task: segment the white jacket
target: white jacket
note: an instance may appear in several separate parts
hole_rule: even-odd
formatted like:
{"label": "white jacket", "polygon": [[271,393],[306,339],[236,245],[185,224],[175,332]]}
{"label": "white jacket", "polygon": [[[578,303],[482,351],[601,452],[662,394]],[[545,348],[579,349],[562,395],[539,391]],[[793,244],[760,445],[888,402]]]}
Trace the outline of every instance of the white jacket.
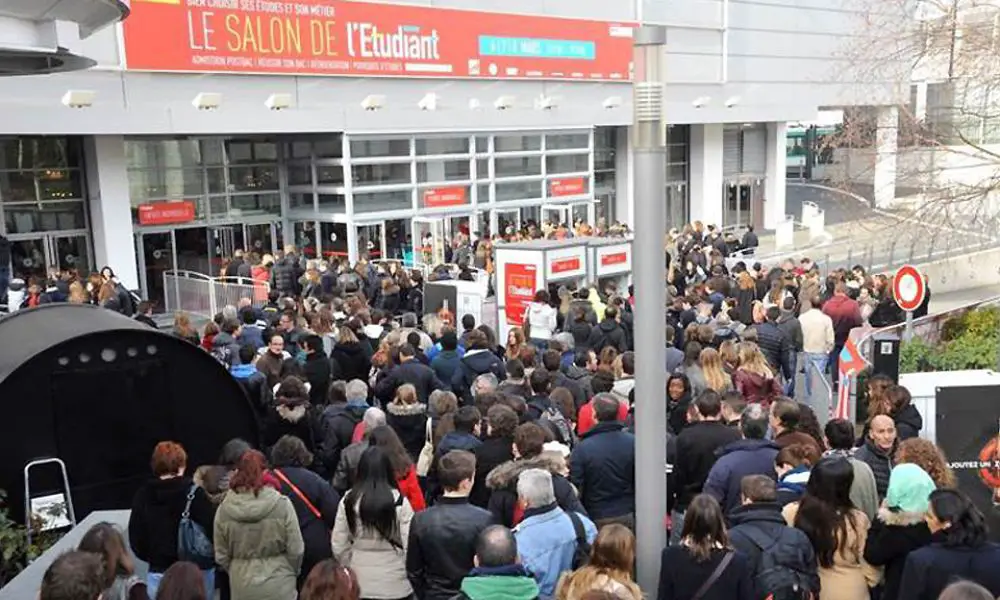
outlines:
{"label": "white jacket", "polygon": [[529,324],[529,334],[531,339],[548,340],[555,334],[557,327],[557,310],[547,304],[532,302],[528,306],[526,313],[526,320]]}

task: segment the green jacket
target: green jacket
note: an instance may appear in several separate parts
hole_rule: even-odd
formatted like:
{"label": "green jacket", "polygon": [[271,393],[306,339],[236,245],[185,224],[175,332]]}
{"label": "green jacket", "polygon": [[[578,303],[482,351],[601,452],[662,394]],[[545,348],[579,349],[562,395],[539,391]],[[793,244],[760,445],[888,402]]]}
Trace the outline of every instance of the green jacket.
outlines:
{"label": "green jacket", "polygon": [[304,552],[304,544],[295,511],[290,499],[270,487],[263,487],[256,497],[250,492],[230,491],[225,497],[217,512],[214,524],[215,561],[229,573],[232,596],[241,600],[265,600],[296,597],[296,581],[301,565]]}
{"label": "green jacket", "polygon": [[[493,569],[474,569],[473,573],[462,580],[460,593],[451,600],[536,600],[539,595],[539,589],[535,580],[519,565],[512,565],[508,567],[500,567]],[[496,574],[486,574],[492,571]]]}

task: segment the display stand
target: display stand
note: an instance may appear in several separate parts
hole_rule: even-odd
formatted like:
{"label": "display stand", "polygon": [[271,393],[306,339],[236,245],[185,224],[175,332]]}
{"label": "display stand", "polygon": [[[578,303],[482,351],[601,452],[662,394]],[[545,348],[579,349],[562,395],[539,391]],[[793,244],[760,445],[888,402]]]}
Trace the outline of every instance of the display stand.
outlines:
{"label": "display stand", "polygon": [[590,238],[587,243],[588,269],[588,281],[602,293],[609,287],[614,289],[616,294],[623,297],[628,297],[628,288],[632,281],[632,240],[621,238]]}

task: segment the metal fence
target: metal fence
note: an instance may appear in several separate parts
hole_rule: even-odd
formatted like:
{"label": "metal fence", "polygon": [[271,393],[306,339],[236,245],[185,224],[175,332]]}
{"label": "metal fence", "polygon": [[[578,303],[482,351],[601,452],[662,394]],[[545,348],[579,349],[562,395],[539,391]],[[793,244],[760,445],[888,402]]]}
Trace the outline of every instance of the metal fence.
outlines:
{"label": "metal fence", "polygon": [[241,277],[226,277],[214,278],[204,274],[186,270],[168,270],[163,273],[164,282],[165,310],[169,313],[181,311],[193,315],[211,319],[226,305],[238,306],[241,300],[249,299],[254,307],[261,307],[266,303],[270,287],[269,283]]}

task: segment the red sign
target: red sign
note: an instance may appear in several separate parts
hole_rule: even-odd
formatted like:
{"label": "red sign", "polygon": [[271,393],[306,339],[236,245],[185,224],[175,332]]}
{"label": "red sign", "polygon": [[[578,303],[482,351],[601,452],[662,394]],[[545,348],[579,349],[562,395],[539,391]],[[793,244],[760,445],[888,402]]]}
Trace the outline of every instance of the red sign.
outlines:
{"label": "red sign", "polygon": [[461,205],[465,204],[467,195],[466,188],[462,187],[447,187],[441,188],[427,189],[423,191],[423,196],[424,206],[429,208],[436,207],[444,207]]}
{"label": "red sign", "polygon": [[196,215],[195,203],[190,201],[176,201],[172,202],[163,202],[138,205],[138,217],[140,225],[160,225],[190,222],[194,220]]}
{"label": "red sign", "polygon": [[620,252],[612,253],[602,255],[600,262],[601,266],[610,266],[627,263],[628,259],[628,253],[624,251]]}
{"label": "red sign", "polygon": [[123,26],[127,68],[134,70],[382,77],[416,77],[630,81],[631,74],[633,24],[338,0],[297,0],[293,2],[262,0],[136,0]]}
{"label": "red sign", "polygon": [[924,280],[918,270],[914,267],[906,264],[897,271],[893,280],[893,292],[895,300],[899,307],[905,311],[914,311],[923,303],[926,292],[926,288]]}
{"label": "red sign", "polygon": [[505,313],[508,324],[520,327],[523,323],[528,304],[533,301],[536,290],[536,265],[507,263],[504,268],[504,285],[506,297]]}
{"label": "red sign", "polygon": [[569,179],[554,179],[549,182],[549,190],[550,196],[563,196],[580,195],[586,193],[586,178],[571,178]]}
{"label": "red sign", "polygon": [[552,274],[575,271],[581,269],[581,262],[579,257],[569,257],[571,258],[557,259],[550,264]]}

